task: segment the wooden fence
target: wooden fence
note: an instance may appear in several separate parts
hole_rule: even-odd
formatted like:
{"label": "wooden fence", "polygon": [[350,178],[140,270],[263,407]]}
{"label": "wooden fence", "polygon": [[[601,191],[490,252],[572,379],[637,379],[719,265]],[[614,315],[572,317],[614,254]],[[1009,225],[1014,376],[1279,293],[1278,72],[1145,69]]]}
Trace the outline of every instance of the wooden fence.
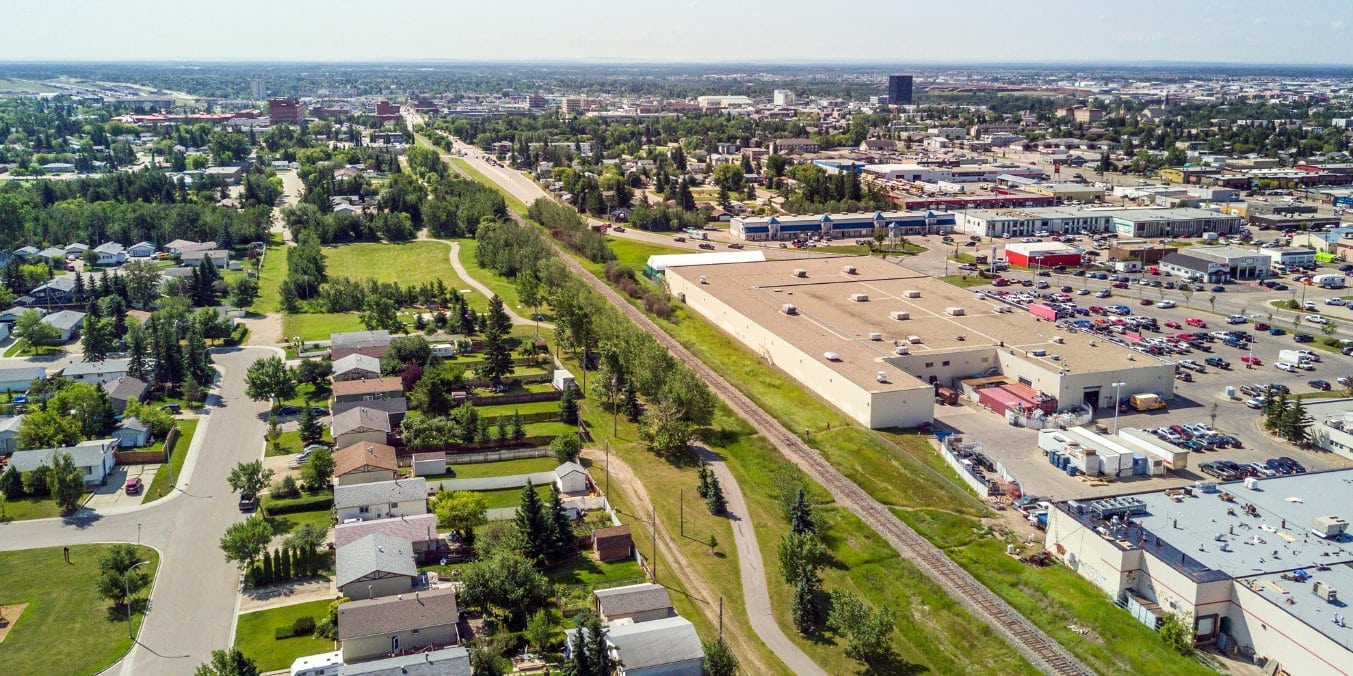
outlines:
{"label": "wooden fence", "polygon": [[125,465],[130,464],[161,463],[167,461],[180,435],[179,427],[175,425],[166,436],[162,449],[157,451],[115,451],[115,457],[117,464]]}

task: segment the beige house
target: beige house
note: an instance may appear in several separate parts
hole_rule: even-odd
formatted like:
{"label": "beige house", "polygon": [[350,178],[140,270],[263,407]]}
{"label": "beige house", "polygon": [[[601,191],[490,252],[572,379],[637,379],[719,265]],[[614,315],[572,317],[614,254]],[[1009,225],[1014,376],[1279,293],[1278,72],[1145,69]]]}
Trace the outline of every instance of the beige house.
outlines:
{"label": "beige house", "polygon": [[334,415],[331,424],[331,434],[337,447],[341,448],[363,442],[380,445],[386,443],[389,439],[393,428],[388,413],[379,409],[360,406]]}
{"label": "beige house", "polygon": [[363,521],[393,517],[418,515],[428,513],[427,504],[428,491],[426,479],[419,478],[336,485],[334,492],[334,505],[337,523],[346,523],[354,520]]}
{"label": "beige house", "polygon": [[340,605],[338,612],[338,638],[341,643],[342,656],[345,663],[455,645],[459,642],[457,623],[459,612],[454,591],[449,588],[425,592],[414,592],[403,596],[354,601]]}
{"label": "beige house", "polygon": [[361,441],[342,448],[334,453],[334,475],[337,485],[347,485],[383,481],[394,481],[397,477],[398,464],[395,449],[388,445],[366,441]]}

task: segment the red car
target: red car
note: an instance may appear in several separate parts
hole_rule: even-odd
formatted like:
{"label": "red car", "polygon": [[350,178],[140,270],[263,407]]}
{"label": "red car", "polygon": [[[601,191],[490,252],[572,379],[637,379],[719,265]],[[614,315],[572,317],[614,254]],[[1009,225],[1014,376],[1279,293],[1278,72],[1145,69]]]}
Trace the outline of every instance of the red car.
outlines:
{"label": "red car", "polygon": [[1130,288],[1127,282],[1117,282],[1111,285],[1113,288],[1124,289]]}
{"label": "red car", "polygon": [[1254,325],[1254,329],[1257,331],[1266,331],[1271,328],[1269,324],[1262,322],[1256,322]]}
{"label": "red car", "polygon": [[1174,329],[1182,329],[1182,325],[1177,322],[1173,321],[1168,321],[1164,323],[1166,327]]}
{"label": "red car", "polygon": [[1143,298],[1139,300],[1139,304],[1145,306],[1153,305],[1153,301],[1151,299]]}
{"label": "red car", "polygon": [[142,480],[139,478],[129,478],[124,486],[124,490],[127,495],[135,495],[141,493],[143,486]]}
{"label": "red car", "polygon": [[1207,326],[1206,322],[1198,318],[1189,318],[1185,321],[1188,325],[1200,328],[1206,328]]}
{"label": "red car", "polygon": [[1247,364],[1256,365],[1262,365],[1262,362],[1260,358],[1246,355],[1246,356],[1241,357],[1240,361]]}

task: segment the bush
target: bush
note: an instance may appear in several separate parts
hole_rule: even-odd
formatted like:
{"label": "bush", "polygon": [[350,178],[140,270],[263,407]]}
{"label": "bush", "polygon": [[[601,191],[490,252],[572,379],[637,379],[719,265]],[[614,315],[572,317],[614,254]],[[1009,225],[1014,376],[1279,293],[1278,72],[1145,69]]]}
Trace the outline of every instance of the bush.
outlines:
{"label": "bush", "polygon": [[264,515],[269,517],[292,513],[330,509],[333,505],[333,497],[332,492],[326,492],[311,496],[303,496],[286,499],[274,499],[270,497],[263,502],[262,507]]}
{"label": "bush", "polygon": [[295,636],[308,636],[314,633],[317,625],[313,617],[305,616],[296,619],[291,628]]}
{"label": "bush", "polygon": [[289,626],[279,627],[274,630],[274,638],[277,640],[292,638],[296,635],[294,625]]}
{"label": "bush", "polygon": [[300,491],[296,481],[290,474],[272,484],[270,488],[270,493],[273,498],[282,499],[294,498],[298,496]]}

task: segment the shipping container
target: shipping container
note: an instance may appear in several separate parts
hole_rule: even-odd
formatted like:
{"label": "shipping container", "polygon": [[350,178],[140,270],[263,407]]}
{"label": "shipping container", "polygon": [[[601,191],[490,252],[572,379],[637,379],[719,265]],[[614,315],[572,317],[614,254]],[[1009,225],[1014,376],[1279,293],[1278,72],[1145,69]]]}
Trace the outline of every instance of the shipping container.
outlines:
{"label": "shipping container", "polygon": [[1118,433],[1118,437],[1123,444],[1131,448],[1135,448],[1162,460],[1164,468],[1171,469],[1177,471],[1188,467],[1189,451],[1164,441],[1146,431],[1135,428],[1123,428]]}

